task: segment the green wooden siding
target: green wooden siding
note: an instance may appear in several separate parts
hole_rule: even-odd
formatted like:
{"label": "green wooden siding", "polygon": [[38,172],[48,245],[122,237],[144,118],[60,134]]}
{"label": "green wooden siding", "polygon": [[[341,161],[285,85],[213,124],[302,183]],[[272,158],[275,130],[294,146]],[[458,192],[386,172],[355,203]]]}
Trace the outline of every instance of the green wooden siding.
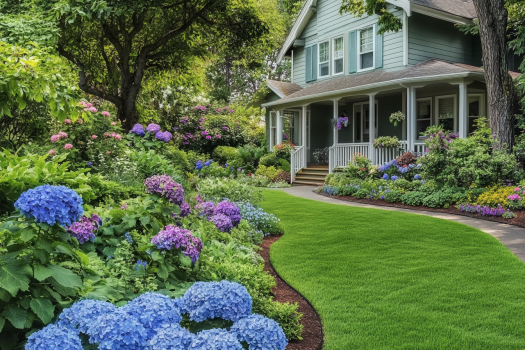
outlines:
{"label": "green wooden siding", "polygon": [[408,22],[409,65],[414,65],[425,61],[434,58],[445,60],[452,62],[480,66],[481,64],[481,52],[478,45],[479,40],[479,36],[467,35],[461,33],[457,27],[452,23],[417,13],[413,12]]}

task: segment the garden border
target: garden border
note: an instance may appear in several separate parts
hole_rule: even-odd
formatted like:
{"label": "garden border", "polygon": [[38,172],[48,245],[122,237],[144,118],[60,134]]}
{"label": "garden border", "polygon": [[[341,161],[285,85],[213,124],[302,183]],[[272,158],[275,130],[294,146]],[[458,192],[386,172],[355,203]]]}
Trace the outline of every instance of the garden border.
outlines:
{"label": "garden border", "polygon": [[[324,347],[324,330],[321,317],[315,308],[308,299],[288,283],[276,270],[270,258],[270,254],[271,246],[280,239],[284,235],[280,235],[275,237],[278,237],[269,245],[268,250],[268,257],[267,262],[265,258],[265,260],[269,265],[275,275],[276,278],[283,282],[286,287],[290,289],[302,298],[314,312],[319,323],[320,327],[321,341],[316,350],[322,350]],[[265,249],[262,246],[260,247]],[[269,238],[272,236],[268,237]],[[297,302],[299,301],[294,301]],[[303,332],[304,334],[304,329]]]}

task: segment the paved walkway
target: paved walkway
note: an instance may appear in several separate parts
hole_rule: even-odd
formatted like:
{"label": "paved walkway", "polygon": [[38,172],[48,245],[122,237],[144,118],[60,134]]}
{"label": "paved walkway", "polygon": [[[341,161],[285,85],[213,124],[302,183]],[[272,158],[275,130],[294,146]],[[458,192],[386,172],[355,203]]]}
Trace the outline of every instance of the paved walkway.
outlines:
{"label": "paved walkway", "polygon": [[424,215],[442,219],[449,220],[471,226],[487,233],[495,237],[511,251],[523,261],[525,261],[525,228],[485,220],[462,216],[436,212],[426,212],[415,210],[391,207],[387,207],[358,203],[344,201],[328,197],[322,196],[313,192],[314,186],[294,186],[289,188],[279,189],[289,194],[307,199],[310,199],[327,203],[334,204],[394,211],[410,213],[420,215]]}

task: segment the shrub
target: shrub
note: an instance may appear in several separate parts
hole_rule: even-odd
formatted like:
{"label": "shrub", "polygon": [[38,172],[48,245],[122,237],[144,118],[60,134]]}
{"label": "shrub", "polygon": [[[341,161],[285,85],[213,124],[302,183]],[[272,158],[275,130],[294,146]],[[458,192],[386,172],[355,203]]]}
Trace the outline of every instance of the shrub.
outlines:
{"label": "shrub", "polygon": [[281,164],[279,158],[273,153],[269,153],[266,155],[261,157],[259,163],[259,167],[262,165],[266,167],[272,167],[272,166],[276,168],[280,166]]}
{"label": "shrub", "polygon": [[291,167],[289,161],[288,161],[284,159],[280,159],[280,168],[284,171],[289,173],[291,171]]}
{"label": "shrub", "polygon": [[399,166],[403,166],[407,165],[407,166],[411,164],[415,164],[417,160],[417,158],[415,154],[411,152],[407,152],[405,153],[404,153],[400,156],[396,158],[397,163]]}
{"label": "shrub", "polygon": [[272,181],[275,179],[279,172],[279,170],[278,170],[272,166],[268,167],[264,166],[265,165],[260,165],[255,174],[259,176],[264,176],[268,178]]}
{"label": "shrub", "polygon": [[492,208],[496,207],[498,204],[506,208],[509,206],[509,201],[508,197],[514,193],[514,187],[508,186],[497,185],[487,188],[486,191],[479,195],[474,203],[480,205],[484,206],[488,206]]}
{"label": "shrub", "polygon": [[265,235],[278,235],[284,233],[284,230],[281,224],[279,219],[274,215],[269,213],[264,212],[263,208],[258,208],[254,207],[251,203],[243,202],[237,202],[236,204],[239,208],[241,213],[241,217],[246,220],[254,227]]}
{"label": "shrub", "polygon": [[179,149],[172,145],[168,145],[170,146],[166,147],[163,153],[165,157],[169,160],[175,169],[181,172],[187,172],[192,170],[192,166],[189,161],[186,152]]}
{"label": "shrub", "polygon": [[428,194],[424,192],[415,191],[411,191],[406,193],[401,196],[401,200],[403,204],[413,206],[419,206],[423,204],[423,202],[424,198],[428,196]]}
{"label": "shrub", "polygon": [[251,348],[256,349],[279,350],[285,350],[286,346],[288,342],[282,329],[277,322],[257,314],[253,314],[249,316],[234,323],[234,324],[230,330],[230,332],[236,335],[238,340],[242,342],[246,342]]}
{"label": "shrub", "polygon": [[217,147],[216,147],[212,154],[213,159],[218,162],[222,164],[224,164],[229,161],[232,161],[239,158],[240,156],[238,153],[237,149],[235,147],[225,146],[219,146]]}
{"label": "shrub", "polygon": [[447,192],[439,191],[429,195],[424,198],[422,204],[425,206],[432,208],[439,208],[443,207],[448,208],[450,204],[454,203],[453,202],[453,198],[451,194]]}
{"label": "shrub", "polygon": [[402,191],[396,190],[392,190],[384,194],[384,197],[385,201],[390,202],[401,202],[401,199],[404,194],[404,192]]}
{"label": "shrub", "polygon": [[371,160],[362,155],[358,154],[353,154],[353,162],[350,162],[347,167],[344,171],[345,175],[352,179],[371,179],[376,172],[377,172],[377,168],[373,166]]}
{"label": "shrub", "polygon": [[283,170],[280,170],[274,179],[275,182],[282,182],[291,183],[291,175],[290,173]]}
{"label": "shrub", "polygon": [[220,179],[206,178],[198,182],[197,188],[202,197],[210,200],[214,199],[221,200],[226,198],[233,202],[246,201],[255,204],[260,203],[263,199],[261,190],[257,189],[250,185],[234,179],[224,178],[226,179]]}

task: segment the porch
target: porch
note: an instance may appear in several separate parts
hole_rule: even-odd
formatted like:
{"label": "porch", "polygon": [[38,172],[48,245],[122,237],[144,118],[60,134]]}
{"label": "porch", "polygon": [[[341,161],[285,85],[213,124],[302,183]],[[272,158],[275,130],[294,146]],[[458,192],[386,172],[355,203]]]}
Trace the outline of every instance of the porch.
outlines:
{"label": "porch", "polygon": [[[355,88],[329,91],[335,87],[328,87],[326,92],[319,93],[323,85],[331,85],[335,82],[318,83],[307,87],[291,95],[269,104],[275,105],[269,114],[269,147],[288,139],[296,146],[290,158],[292,182],[300,170],[315,164],[314,151],[328,148],[327,166],[330,173],[338,168],[346,167],[356,154],[360,154],[370,159],[374,165],[383,164],[409,151],[421,156],[425,153],[425,145],[421,135],[430,125],[441,125],[446,129],[457,133],[463,138],[473,131],[476,119],[486,115],[486,88],[483,74],[476,68],[475,72],[470,71],[462,76],[455,74],[440,77],[432,76],[421,77],[417,83],[408,81],[403,84],[404,79],[382,82],[380,87],[363,86],[355,82],[356,78],[371,81],[363,76],[375,74],[371,73],[340,79],[343,80],[353,78],[352,83],[358,84]],[[374,148],[373,141],[381,136],[396,136],[400,141],[400,148]],[[391,113],[402,111],[407,118],[396,126],[389,120]],[[348,124],[339,130],[331,121],[342,116],[348,117]],[[398,72],[382,73],[381,79],[390,74],[403,75]],[[316,93],[306,94],[306,90],[312,90],[318,85]],[[405,70],[405,74],[414,71],[417,66]],[[446,66],[459,67],[446,62]],[[441,67],[444,62],[438,62]],[[461,67],[461,70],[471,69]]]}

